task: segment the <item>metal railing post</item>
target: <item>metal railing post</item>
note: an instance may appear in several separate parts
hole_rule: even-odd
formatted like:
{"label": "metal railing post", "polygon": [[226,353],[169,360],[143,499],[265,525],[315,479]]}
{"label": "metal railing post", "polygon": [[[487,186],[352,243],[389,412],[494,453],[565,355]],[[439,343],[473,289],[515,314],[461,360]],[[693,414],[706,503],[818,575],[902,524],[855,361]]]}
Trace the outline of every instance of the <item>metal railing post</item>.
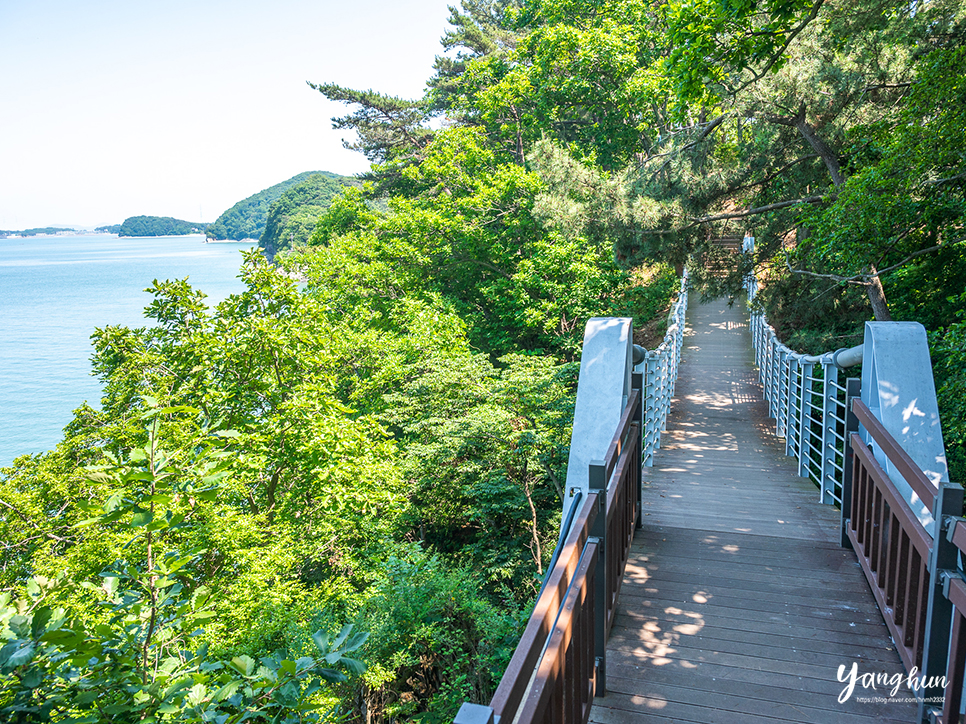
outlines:
{"label": "metal railing post", "polygon": [[594,461],[589,466],[589,488],[591,492],[597,491],[597,497],[599,508],[597,516],[591,531],[591,537],[598,540],[598,565],[595,577],[595,624],[595,653],[596,685],[595,696],[605,696],[606,690],[607,597],[610,589],[608,578],[609,565],[607,556],[611,554],[607,545],[607,481],[605,476],[606,470],[604,461]]}
{"label": "metal railing post", "polygon": [[780,366],[779,393],[776,426],[780,428],[779,437],[788,438],[787,421],[787,410],[790,405],[791,389],[791,357],[787,350],[780,351]]}
{"label": "metal railing post", "polygon": [[658,435],[656,420],[659,413],[658,409],[659,405],[656,392],[656,381],[657,361],[648,353],[644,365],[644,377],[645,423],[643,436],[646,450],[646,457],[645,466],[653,466],[653,452],[655,448],[655,440]]}
{"label": "metal railing post", "polygon": [[[795,448],[796,440],[800,427],[798,417],[802,413],[801,396],[802,387],[799,380],[801,365],[797,357],[788,356],[788,373],[787,396],[785,427],[786,447],[786,456],[792,456],[796,455]],[[800,437],[797,441],[800,448],[801,444]]]}
{"label": "metal railing post", "polygon": [[824,504],[833,503],[835,470],[834,464],[836,453],[836,449],[834,432],[836,423],[835,416],[838,404],[837,398],[838,394],[837,385],[839,372],[838,367],[830,363],[824,366],[822,420],[820,484],[820,501]]}
{"label": "metal railing post", "polygon": [[924,724],[934,721],[932,707],[926,700],[938,701],[944,692],[944,686],[938,686],[939,679],[946,674],[953,608],[952,602],[944,596],[943,589],[947,577],[958,574],[958,548],[946,536],[950,523],[955,524],[955,517],[962,514],[964,497],[962,485],[940,481],[932,512],[936,528],[929,560],[929,586],[922,662],[921,681],[923,685],[915,691],[919,704],[919,721]]}
{"label": "metal railing post", "polygon": [[768,383],[768,416],[773,417],[778,421],[778,378],[781,361],[780,343],[777,337],[773,337],[768,347],[771,354],[771,373]]}
{"label": "metal railing post", "polygon": [[798,438],[799,442],[798,457],[799,477],[808,477],[806,438],[811,434],[808,423],[810,419],[809,413],[812,394],[812,385],[813,363],[801,363],[801,394],[799,400],[800,404],[799,427]]}
{"label": "metal railing post", "polygon": [[842,490],[840,516],[841,524],[841,546],[847,548],[853,547],[848,535],[848,528],[852,514],[853,480],[853,462],[854,454],[851,443],[851,435],[859,431],[859,422],[852,409],[852,399],[860,399],[861,391],[861,378],[848,378],[846,382],[846,409],[845,444],[843,456],[843,467]]}

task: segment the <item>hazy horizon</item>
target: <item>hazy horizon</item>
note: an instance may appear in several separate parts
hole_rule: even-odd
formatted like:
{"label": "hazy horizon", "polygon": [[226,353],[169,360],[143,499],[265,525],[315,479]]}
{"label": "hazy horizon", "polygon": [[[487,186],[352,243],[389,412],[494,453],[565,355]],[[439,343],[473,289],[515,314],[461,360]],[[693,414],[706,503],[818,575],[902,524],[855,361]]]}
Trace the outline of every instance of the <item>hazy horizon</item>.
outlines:
{"label": "hazy horizon", "polygon": [[424,0],[403,4],[380,0],[363,0],[352,4],[282,0],[269,6],[256,2],[213,0],[200,4],[177,0],[158,7],[103,0],[79,5],[62,0],[1,3],[0,94],[5,103],[0,119],[0,229],[17,230],[60,225],[80,229],[116,224],[135,215],[167,216],[208,224],[238,201],[302,172],[316,170],[352,175],[368,169],[366,158],[341,146],[346,132],[332,130],[330,118],[348,112],[348,107],[328,101],[305,82],[331,82],[408,97],[421,96],[446,25],[447,0]]}

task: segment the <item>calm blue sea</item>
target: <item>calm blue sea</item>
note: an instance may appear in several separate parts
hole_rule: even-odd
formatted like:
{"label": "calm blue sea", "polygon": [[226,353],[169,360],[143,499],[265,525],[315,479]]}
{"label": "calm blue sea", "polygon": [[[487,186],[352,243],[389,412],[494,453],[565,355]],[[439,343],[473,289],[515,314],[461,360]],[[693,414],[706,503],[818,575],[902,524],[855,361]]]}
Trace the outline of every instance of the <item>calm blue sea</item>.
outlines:
{"label": "calm blue sea", "polygon": [[15,456],[49,450],[61,439],[63,427],[72,419],[72,411],[86,401],[97,409],[100,401],[100,384],[90,373],[90,336],[95,328],[110,325],[144,326],[143,309],[153,298],[143,291],[155,279],[189,278],[191,285],[207,293],[211,305],[244,288],[237,276],[241,261],[240,250],[251,248],[251,243],[205,243],[202,236],[147,238],[121,238],[105,235],[0,239],[0,466],[9,464]]}

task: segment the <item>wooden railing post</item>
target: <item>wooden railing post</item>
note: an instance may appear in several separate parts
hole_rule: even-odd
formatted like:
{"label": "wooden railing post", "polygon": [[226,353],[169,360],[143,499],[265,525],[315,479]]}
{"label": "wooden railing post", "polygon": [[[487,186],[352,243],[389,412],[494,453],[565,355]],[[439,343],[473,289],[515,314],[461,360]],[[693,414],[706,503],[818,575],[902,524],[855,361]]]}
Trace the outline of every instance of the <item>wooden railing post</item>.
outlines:
{"label": "wooden railing post", "polygon": [[852,400],[860,398],[861,390],[861,380],[857,378],[848,378],[846,382],[846,411],[845,444],[843,458],[843,473],[840,516],[841,524],[841,546],[848,549],[853,547],[848,535],[849,522],[852,516],[854,459],[854,453],[852,447],[852,434],[859,431],[859,422],[852,409]]}
{"label": "wooden railing post", "polygon": [[602,461],[593,461],[589,466],[589,488],[591,492],[598,491],[597,499],[600,507],[591,532],[591,537],[598,540],[598,564],[595,579],[594,601],[595,617],[595,655],[596,681],[595,696],[604,696],[606,692],[606,653],[608,602],[610,587],[608,558],[611,554],[607,545],[607,494],[606,463]]}
{"label": "wooden railing post", "polygon": [[944,687],[937,684],[946,673],[952,618],[953,604],[943,595],[944,587],[947,577],[958,574],[958,547],[947,539],[946,530],[963,511],[964,492],[961,485],[941,481],[934,500],[933,515],[935,522],[935,530],[928,568],[930,581],[926,616],[921,678],[924,685],[915,692],[919,700],[919,722],[926,724],[933,720],[933,707],[926,701],[935,701],[944,694]]}

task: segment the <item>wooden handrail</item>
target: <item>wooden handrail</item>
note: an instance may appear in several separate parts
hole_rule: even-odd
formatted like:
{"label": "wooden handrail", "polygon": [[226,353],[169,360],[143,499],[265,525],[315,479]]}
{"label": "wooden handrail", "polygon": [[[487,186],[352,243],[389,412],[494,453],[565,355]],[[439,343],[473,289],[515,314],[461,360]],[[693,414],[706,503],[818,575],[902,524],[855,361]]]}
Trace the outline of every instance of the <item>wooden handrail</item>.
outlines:
{"label": "wooden handrail", "polygon": [[[567,702],[560,702],[563,709],[569,702],[571,710],[560,719],[570,722],[586,722],[593,696],[594,678],[592,671],[594,625],[593,592],[588,584],[598,564],[599,543],[591,540],[585,548],[578,568],[547,646],[546,654],[541,660],[533,684],[521,709],[520,721],[538,721],[541,713],[551,706],[551,700],[564,673],[563,668],[572,640],[580,646],[575,646],[571,660],[576,660],[588,684]],[[588,611],[583,610],[583,604],[590,604]],[[583,620],[577,621],[578,615]]]}
{"label": "wooden handrail", "polygon": [[565,724],[586,724],[594,696],[602,695],[606,687],[606,652],[602,648],[614,616],[616,602],[637,519],[641,478],[642,437],[639,416],[642,403],[641,390],[633,388],[603,461],[589,465],[590,488],[560,549],[517,647],[489,705],[464,704],[455,720],[455,724],[508,724],[515,721],[531,724],[548,716]]}
{"label": "wooden handrail", "polygon": [[937,489],[916,463],[875,416],[865,403],[858,398],[852,398],[852,410],[858,419],[912,489],[928,508],[932,509]]}
{"label": "wooden handrail", "polygon": [[883,497],[918,551],[923,560],[928,560],[932,545],[932,540],[925,530],[909,504],[897,491],[892,481],[868,448],[862,441],[858,434],[852,433],[852,440],[853,452],[876,481]]}
{"label": "wooden handrail", "polygon": [[598,501],[598,493],[590,492],[581,508],[565,541],[561,553],[542,593],[538,599],[521,639],[492,699],[490,706],[501,721],[513,721],[530,681],[530,675],[537,663],[571,583],[591,529],[601,507]]}
{"label": "wooden handrail", "polygon": [[604,457],[605,479],[609,481],[614,469],[623,449],[624,443],[631,426],[635,421],[637,409],[641,399],[641,390],[634,388],[629,396],[615,433]]}

